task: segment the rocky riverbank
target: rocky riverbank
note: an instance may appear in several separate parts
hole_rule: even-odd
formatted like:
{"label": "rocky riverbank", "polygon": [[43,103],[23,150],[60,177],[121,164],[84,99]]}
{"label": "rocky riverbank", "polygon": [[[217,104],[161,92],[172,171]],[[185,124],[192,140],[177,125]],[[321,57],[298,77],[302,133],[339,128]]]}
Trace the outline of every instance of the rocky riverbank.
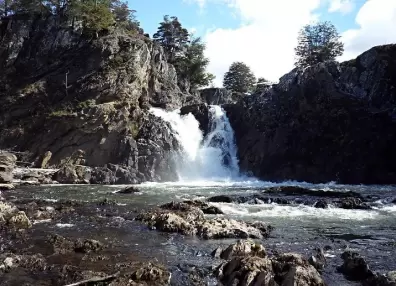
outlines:
{"label": "rocky riverbank", "polygon": [[[222,285],[350,285],[346,281],[357,281],[370,286],[394,286],[396,282],[394,272],[378,273],[370,269],[366,260],[352,249],[341,253],[338,268],[334,268],[331,254],[335,246],[323,245],[318,249],[312,246],[308,251],[312,255],[276,250],[267,240],[278,230],[263,222],[249,222],[228,218],[212,201],[218,201],[219,196],[201,200],[176,201],[152,207],[134,208],[111,199],[91,201],[63,200],[53,201],[49,200],[20,198],[16,191],[6,191],[0,201],[0,279],[3,285],[93,285]],[[268,194],[283,192],[286,198],[298,191],[310,196],[315,190],[286,187],[275,189],[267,188]],[[114,192],[114,196],[122,199],[126,196],[139,197],[140,190],[135,187]],[[342,198],[357,195],[352,192],[343,194],[335,192],[330,197]],[[174,261],[164,249],[173,249],[177,247]],[[329,274],[337,277],[337,284],[328,281]],[[337,273],[344,275],[346,280],[341,280]],[[182,245],[174,244],[180,239]],[[29,187],[22,192],[29,192]],[[202,242],[195,242],[194,237]]]}

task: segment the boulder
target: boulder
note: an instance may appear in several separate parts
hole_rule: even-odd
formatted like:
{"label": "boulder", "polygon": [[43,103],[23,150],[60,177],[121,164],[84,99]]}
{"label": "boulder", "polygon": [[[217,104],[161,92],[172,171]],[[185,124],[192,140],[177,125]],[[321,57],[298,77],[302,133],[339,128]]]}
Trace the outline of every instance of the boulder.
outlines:
{"label": "boulder", "polygon": [[326,264],[326,260],[323,249],[319,248],[321,249],[315,249],[315,253],[309,257],[308,262],[313,266],[320,272],[323,270]]}
{"label": "boulder", "polygon": [[220,248],[215,250],[212,254],[212,256],[223,259],[227,260],[231,260],[232,258],[239,257],[250,256],[265,257],[266,253],[265,249],[261,244],[257,243],[252,240],[238,240],[235,244],[231,244],[225,249],[224,250]]}
{"label": "boulder", "polygon": [[216,218],[212,219],[200,221],[196,222],[197,234],[205,239],[213,239],[236,238],[250,238],[261,239],[266,237],[267,233],[263,232],[259,229],[242,221],[237,221],[232,219],[220,218]]}
{"label": "boulder", "polygon": [[0,152],[0,184],[5,184],[12,183],[13,179],[13,171],[16,164],[17,158],[16,156],[10,153],[6,152]]}
{"label": "boulder", "polygon": [[196,201],[174,202],[174,201],[163,205],[158,209],[147,212],[140,213],[135,219],[146,223],[150,229],[154,229],[166,232],[175,232],[187,235],[196,235],[204,239],[240,238],[258,238],[260,239],[268,237],[273,228],[269,225],[262,222],[257,222],[249,223],[220,217],[209,219],[205,218],[203,210],[207,204]]}
{"label": "boulder", "polygon": [[348,250],[344,252],[341,256],[343,260],[343,264],[339,267],[338,266],[338,271],[342,273],[349,279],[355,281],[363,281],[369,278],[374,276],[373,272],[370,269],[365,259],[361,257],[359,253]]}
{"label": "boulder", "polygon": [[133,194],[142,192],[136,187],[132,186],[130,187],[128,187],[124,189],[120,190],[115,193],[119,194]]}
{"label": "boulder", "polygon": [[70,184],[89,183],[91,174],[90,172],[90,168],[85,166],[77,165],[69,165],[69,164],[64,166],[60,169],[53,175],[53,179],[58,182],[64,184]]}

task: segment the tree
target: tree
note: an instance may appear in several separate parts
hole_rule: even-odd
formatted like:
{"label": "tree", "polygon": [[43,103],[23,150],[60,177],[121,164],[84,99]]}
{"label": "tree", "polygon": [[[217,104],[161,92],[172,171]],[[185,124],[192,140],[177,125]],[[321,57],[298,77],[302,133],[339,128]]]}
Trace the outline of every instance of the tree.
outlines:
{"label": "tree", "polygon": [[327,21],[325,22],[320,22],[314,25],[306,25],[301,30],[298,39],[298,45],[295,49],[297,59],[295,65],[298,67],[304,67],[330,60],[335,60],[336,57],[342,55],[344,50],[344,46],[340,39],[340,37],[334,25]]}
{"label": "tree", "polygon": [[159,43],[163,46],[168,57],[169,62],[173,63],[175,59],[181,52],[185,50],[189,41],[189,34],[187,29],[183,28],[177,17],[174,16],[170,17],[166,15],[158,28],[158,30],[153,36],[154,41]]}
{"label": "tree", "polygon": [[188,79],[190,83],[192,88],[196,88],[200,87],[207,86],[214,80],[215,76],[213,74],[205,72],[210,60],[204,56],[204,53],[206,46],[199,37],[191,40],[189,45],[187,47],[185,53],[182,53],[176,57],[175,61],[175,65],[178,75]]}
{"label": "tree", "polygon": [[140,29],[140,24],[137,20],[135,15],[136,11],[136,10],[129,9],[127,2],[122,2],[119,0],[112,0],[111,5],[111,9],[114,16],[114,18],[118,25],[130,31],[139,31]]}
{"label": "tree", "polygon": [[256,79],[250,68],[242,62],[235,62],[231,64],[228,72],[225,73],[223,82],[223,86],[231,91],[236,92],[245,93],[252,90],[256,82]]}

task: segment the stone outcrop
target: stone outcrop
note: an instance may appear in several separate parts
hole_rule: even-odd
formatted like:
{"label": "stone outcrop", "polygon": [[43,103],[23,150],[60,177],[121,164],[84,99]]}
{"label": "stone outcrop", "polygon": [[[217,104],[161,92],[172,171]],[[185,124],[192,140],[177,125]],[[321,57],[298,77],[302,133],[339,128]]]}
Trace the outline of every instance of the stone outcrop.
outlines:
{"label": "stone outcrop", "polygon": [[232,92],[224,88],[207,88],[199,90],[199,91],[202,101],[209,105],[220,105],[225,104],[232,103],[237,101],[235,97],[233,96]]}
{"label": "stone outcrop", "polygon": [[151,211],[140,213],[135,219],[146,223],[150,229],[166,232],[177,233],[191,236],[196,235],[204,239],[242,238],[249,238],[262,239],[268,237],[273,229],[271,226],[261,222],[256,222],[250,223],[221,217],[211,218],[206,218],[202,209],[207,209],[204,205],[189,202],[171,202]]}
{"label": "stone outcrop", "polygon": [[[59,168],[72,165],[80,165],[93,168],[91,178],[76,178],[79,182],[90,181],[96,183],[135,183],[148,180],[157,181],[176,179],[169,153],[178,150],[177,141],[170,131],[167,123],[149,113],[148,108],[153,107],[172,109],[185,105],[201,102],[199,95],[191,95],[178,84],[175,68],[167,62],[162,48],[143,35],[131,35],[117,29],[95,39],[84,36],[79,29],[73,28],[69,22],[55,17],[40,18],[36,16],[20,15],[4,20],[1,25],[0,44],[0,148],[11,148],[18,151],[29,151],[28,160],[39,167],[54,167]],[[66,181],[75,181],[75,178],[66,178]]]}
{"label": "stone outcrop", "polygon": [[254,285],[301,285],[322,286],[326,285],[318,271],[303,257],[299,254],[291,253],[280,254],[270,258],[265,254],[265,250],[263,246],[249,241],[238,241],[237,243],[229,246],[225,251],[221,252],[222,258],[229,260],[222,263],[216,268],[215,275],[223,285],[253,286]]}
{"label": "stone outcrop", "polygon": [[330,62],[318,64],[302,70],[296,69],[282,77],[279,83],[267,88],[263,92],[244,97],[236,104],[224,105],[235,133],[239,154],[241,170],[263,179],[274,181],[293,180],[316,182],[324,182],[335,181],[343,183],[388,184],[395,183],[396,167],[389,163],[396,159],[396,152],[394,148],[396,141],[396,45],[374,47],[354,60],[342,63]]}

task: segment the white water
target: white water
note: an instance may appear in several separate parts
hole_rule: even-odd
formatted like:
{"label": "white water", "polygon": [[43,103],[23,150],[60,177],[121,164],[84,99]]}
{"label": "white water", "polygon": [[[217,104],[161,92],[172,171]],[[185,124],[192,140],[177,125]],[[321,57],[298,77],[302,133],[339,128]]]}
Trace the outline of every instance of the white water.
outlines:
{"label": "white water", "polygon": [[210,106],[210,127],[208,135],[204,139],[202,132],[199,127],[199,123],[192,114],[181,116],[179,110],[170,112],[154,108],[150,111],[155,115],[170,123],[171,127],[183,150],[182,156],[175,158],[177,166],[177,170],[180,182],[189,182],[218,181],[234,181],[240,178],[237,155],[237,149],[235,144],[234,133],[224,110],[218,106]]}

